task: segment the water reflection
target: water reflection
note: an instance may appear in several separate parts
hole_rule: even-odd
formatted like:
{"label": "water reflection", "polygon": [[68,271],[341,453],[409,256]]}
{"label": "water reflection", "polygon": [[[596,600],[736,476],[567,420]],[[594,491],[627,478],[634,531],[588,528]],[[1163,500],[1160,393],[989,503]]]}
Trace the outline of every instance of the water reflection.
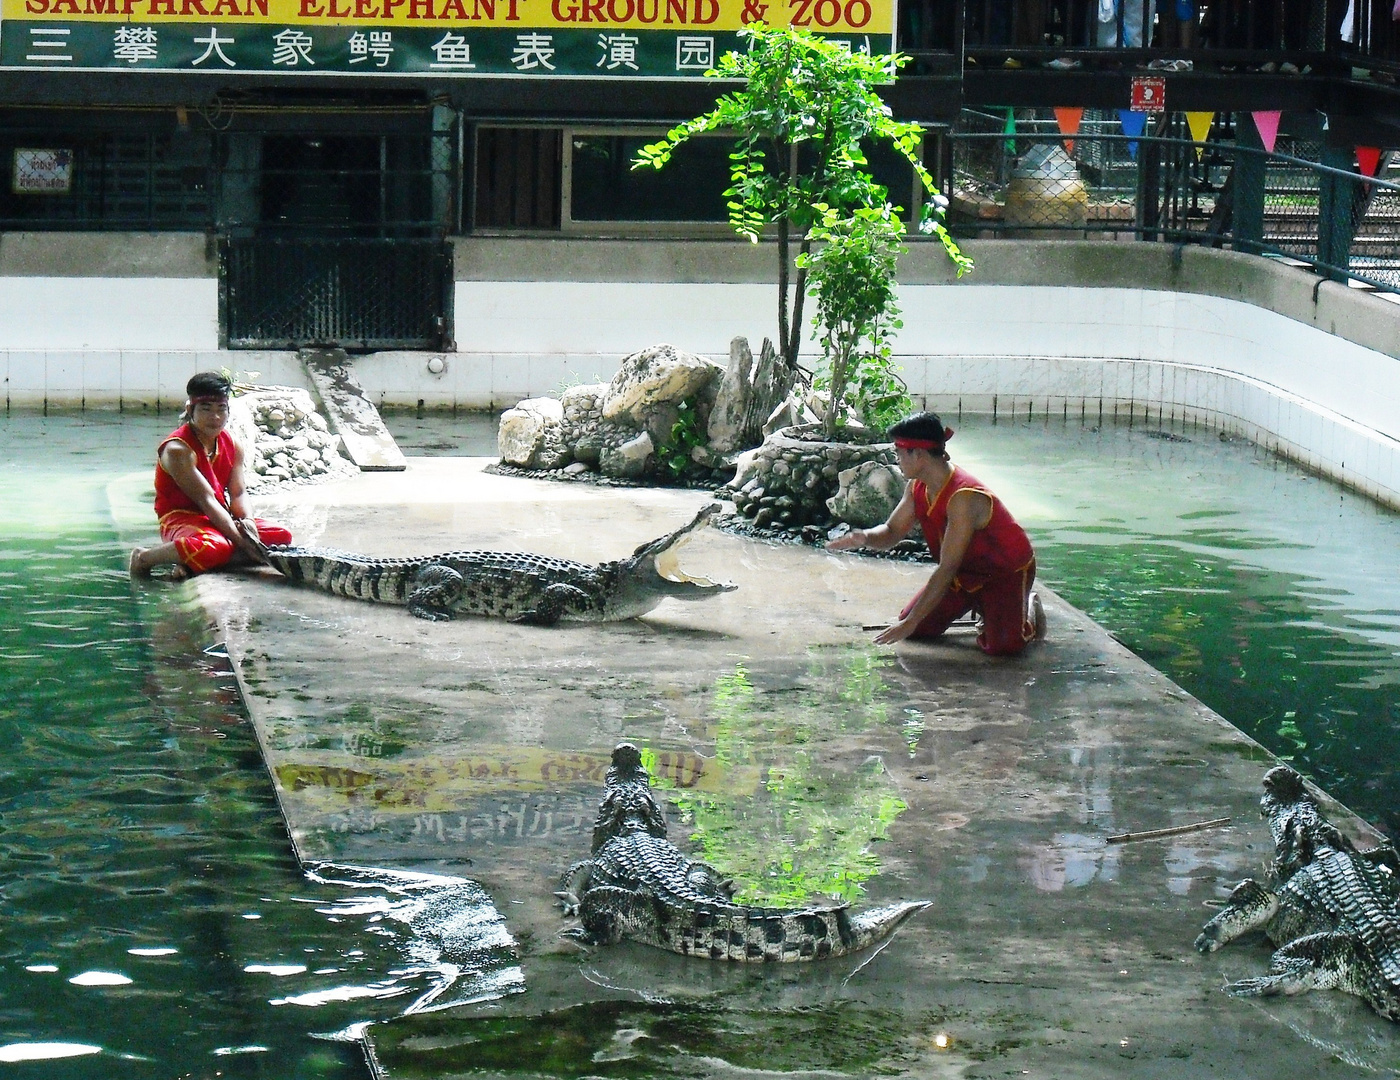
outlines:
{"label": "water reflection", "polygon": [[997,489],[1034,536],[1042,578],[1148,661],[1392,836],[1400,836],[1400,710],[1394,690],[1400,678],[1400,538],[1396,514],[1312,476],[1245,442],[1223,441],[1212,432],[1185,430],[1172,442],[1126,427],[1087,428],[1075,423],[995,425],[968,416],[959,427],[959,460]]}
{"label": "water reflection", "polygon": [[661,787],[668,787],[701,857],[741,886],[736,898],[741,902],[792,906],[822,895],[853,901],[863,894],[863,883],[879,871],[879,860],[870,845],[887,839],[890,827],[906,807],[881,757],[867,754],[856,763],[832,758],[843,737],[874,728],[908,729],[909,715],[892,713],[883,673],[894,661],[888,650],[812,649],[805,672],[754,673],[742,662],[715,680],[709,714],[695,733],[713,742],[716,763],[727,773],[758,775],[757,791],[724,785],[710,791],[676,785],[653,751],[645,761]]}

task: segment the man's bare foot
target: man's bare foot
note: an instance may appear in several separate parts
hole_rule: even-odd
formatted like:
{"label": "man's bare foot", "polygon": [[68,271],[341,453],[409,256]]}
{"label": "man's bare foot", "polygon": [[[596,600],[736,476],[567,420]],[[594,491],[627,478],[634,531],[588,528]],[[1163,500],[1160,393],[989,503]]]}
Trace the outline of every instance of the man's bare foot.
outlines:
{"label": "man's bare foot", "polygon": [[1034,640],[1041,641],[1046,635],[1047,622],[1042,602],[1037,592],[1030,592],[1028,606],[1028,617],[1034,626]]}
{"label": "man's bare foot", "polygon": [[145,578],[150,576],[151,567],[147,560],[149,549],[136,547],[131,552],[128,565],[129,573],[132,578]]}

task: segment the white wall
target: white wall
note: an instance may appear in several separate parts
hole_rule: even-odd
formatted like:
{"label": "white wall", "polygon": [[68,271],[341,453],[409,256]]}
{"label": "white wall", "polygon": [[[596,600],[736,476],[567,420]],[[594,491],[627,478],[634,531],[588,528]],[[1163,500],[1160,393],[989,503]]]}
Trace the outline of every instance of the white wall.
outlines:
{"label": "white wall", "polygon": [[[1397,358],[1256,302],[1173,289],[1033,284],[950,284],[931,282],[901,287],[904,327],[895,341],[911,392],[944,411],[1134,416],[1157,422],[1189,421],[1240,433],[1392,505],[1400,506],[1400,367]],[[381,404],[498,408],[575,383],[606,381],[629,351],[664,340],[723,361],[732,335],[743,333],[756,345],[775,323],[773,286],[754,282],[477,280],[456,282],[456,345],[439,375],[428,371],[429,353],[381,353],[355,359],[359,380]],[[260,372],[261,381],[308,385],[294,354],[217,351],[217,282],[212,278],[99,278],[0,277],[0,369],[8,405],[134,406],[178,403],[190,373],[214,367]],[[1400,309],[1377,302],[1351,315],[1351,337],[1400,343]],[[1279,305],[1294,314],[1297,297]]]}

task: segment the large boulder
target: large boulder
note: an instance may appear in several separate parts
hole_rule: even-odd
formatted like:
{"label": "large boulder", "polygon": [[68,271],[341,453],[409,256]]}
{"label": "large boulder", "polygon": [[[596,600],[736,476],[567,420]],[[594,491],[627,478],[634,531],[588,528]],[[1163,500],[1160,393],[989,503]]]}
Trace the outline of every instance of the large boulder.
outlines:
{"label": "large boulder", "polygon": [[838,473],[839,492],[825,501],[834,519],[862,529],[872,528],[886,521],[898,504],[905,490],[905,481],[898,468],[878,460],[869,460]]}
{"label": "large boulder", "polygon": [[628,441],[618,444],[605,441],[600,453],[600,471],[606,476],[625,479],[640,479],[652,468],[655,448],[649,433],[641,432]]}
{"label": "large boulder", "polygon": [[506,464],[529,469],[554,469],[568,464],[572,457],[564,437],[563,406],[559,400],[550,398],[525,399],[501,415],[498,431],[498,447],[501,459]]}
{"label": "large boulder", "polygon": [[701,397],[723,374],[723,368],[706,358],[680,350],[669,344],[659,344],[625,357],[602,400],[602,420],[618,424],[627,424],[663,437],[666,432],[655,430],[667,417],[673,418],[679,403]]}
{"label": "large boulder", "polygon": [[[715,401],[708,418],[707,437],[709,447],[716,453],[725,454],[756,446],[766,434],[764,422],[792,389],[793,375],[777,356],[770,340],[765,338],[756,363],[746,337],[739,336],[731,340],[729,365],[717,386]],[[799,421],[788,416],[782,427]]]}

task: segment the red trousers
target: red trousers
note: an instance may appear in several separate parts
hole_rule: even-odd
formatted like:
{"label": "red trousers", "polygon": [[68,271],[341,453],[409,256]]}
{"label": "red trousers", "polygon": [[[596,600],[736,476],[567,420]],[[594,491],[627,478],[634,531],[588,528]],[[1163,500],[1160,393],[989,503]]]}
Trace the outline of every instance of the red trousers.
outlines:
{"label": "red trousers", "polygon": [[[237,547],[213,525],[207,516],[194,511],[172,510],[160,520],[160,535],[165,542],[174,542],[181,563],[193,573],[203,573],[230,562]],[[262,542],[269,545],[288,545],[291,541],[291,532],[282,526],[254,519]]]}
{"label": "red trousers", "polygon": [[[970,611],[981,617],[982,625],[977,640],[978,647],[987,655],[1018,655],[1035,636],[1035,627],[1028,617],[1028,600],[1037,567],[1033,559],[1026,567],[1009,575],[991,580],[979,588],[967,590],[954,583],[937,607],[918,626],[910,639],[927,639],[940,637],[952,622]],[[901,619],[911,611],[917,597],[901,613]]]}

